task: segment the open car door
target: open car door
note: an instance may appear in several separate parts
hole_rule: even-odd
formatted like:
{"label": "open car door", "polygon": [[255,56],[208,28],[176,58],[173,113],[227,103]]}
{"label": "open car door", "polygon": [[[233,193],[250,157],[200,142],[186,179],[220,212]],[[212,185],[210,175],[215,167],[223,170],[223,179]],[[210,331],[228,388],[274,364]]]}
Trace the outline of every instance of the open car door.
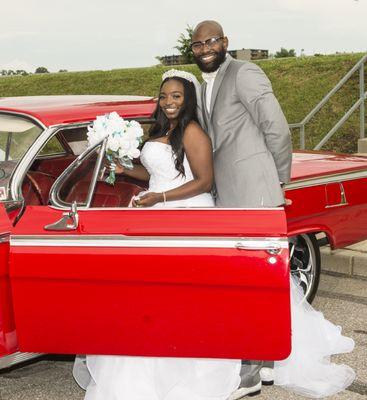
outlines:
{"label": "open car door", "polygon": [[283,209],[131,209],[91,209],[78,211],[78,227],[71,231],[47,231],[43,227],[58,220],[64,211],[45,206],[28,206],[23,216],[11,234],[10,271],[17,332],[21,351],[55,353],[111,354],[143,356],[192,357],[275,360],[286,358],[290,352],[291,337],[289,279],[289,261],[286,218]]}

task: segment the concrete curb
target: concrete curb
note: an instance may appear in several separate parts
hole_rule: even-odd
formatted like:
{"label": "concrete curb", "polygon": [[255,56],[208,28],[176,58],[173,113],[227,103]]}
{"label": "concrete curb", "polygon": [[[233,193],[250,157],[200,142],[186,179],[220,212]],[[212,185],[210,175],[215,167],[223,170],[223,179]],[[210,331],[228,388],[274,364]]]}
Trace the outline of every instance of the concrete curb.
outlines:
{"label": "concrete curb", "polygon": [[367,241],[364,241],[351,246],[349,246],[343,249],[331,250],[329,246],[325,246],[320,249],[321,253],[321,262],[322,272],[330,273],[340,275],[357,278],[367,279]]}

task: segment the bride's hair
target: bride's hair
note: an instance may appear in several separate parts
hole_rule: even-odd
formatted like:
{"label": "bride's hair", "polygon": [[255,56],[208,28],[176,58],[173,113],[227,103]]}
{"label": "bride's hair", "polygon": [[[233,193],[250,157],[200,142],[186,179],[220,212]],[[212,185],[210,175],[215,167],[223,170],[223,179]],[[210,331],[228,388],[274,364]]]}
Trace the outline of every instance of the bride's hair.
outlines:
{"label": "bride's hair", "polygon": [[[159,90],[169,80],[174,79],[182,83],[184,88],[184,102],[179,113],[177,126],[174,129],[170,134],[169,139],[175,158],[175,167],[179,173],[185,176],[185,171],[183,163],[184,159],[183,137],[185,130],[191,121],[198,122],[197,111],[197,100],[195,87],[193,83],[183,78],[175,76],[176,77],[169,77],[163,80]],[[158,101],[156,109],[153,115],[155,122],[151,127],[149,131],[149,138],[155,138],[164,137],[170,128],[169,120],[168,119],[162,110]]]}

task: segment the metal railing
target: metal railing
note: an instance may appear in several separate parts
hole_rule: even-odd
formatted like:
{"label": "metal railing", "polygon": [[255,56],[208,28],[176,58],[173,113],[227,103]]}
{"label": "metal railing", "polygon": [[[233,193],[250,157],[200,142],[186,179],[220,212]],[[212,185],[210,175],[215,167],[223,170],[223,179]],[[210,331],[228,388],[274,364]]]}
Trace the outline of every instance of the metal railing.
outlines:
{"label": "metal railing", "polygon": [[323,145],[331,138],[359,107],[360,119],[360,137],[362,140],[365,136],[365,101],[367,98],[367,92],[365,89],[365,81],[364,77],[365,65],[367,61],[367,53],[337,84],[310,112],[301,122],[288,125],[292,129],[298,128],[300,131],[300,147],[303,151],[305,148],[305,126],[315,115],[330,99],[351,77],[356,71],[359,71],[359,98],[345,114],[312,150],[320,150]]}

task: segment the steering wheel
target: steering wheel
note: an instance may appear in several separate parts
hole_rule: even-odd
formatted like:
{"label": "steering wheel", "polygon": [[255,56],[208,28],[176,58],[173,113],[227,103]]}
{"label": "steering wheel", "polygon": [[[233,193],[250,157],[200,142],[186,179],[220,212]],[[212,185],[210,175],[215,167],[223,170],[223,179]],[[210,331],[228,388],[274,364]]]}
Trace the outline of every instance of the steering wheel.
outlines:
{"label": "steering wheel", "polygon": [[44,202],[43,202],[41,189],[39,185],[35,179],[32,175],[31,172],[27,172],[26,175],[26,177],[28,180],[29,181],[31,190],[35,193],[40,205],[44,205]]}

